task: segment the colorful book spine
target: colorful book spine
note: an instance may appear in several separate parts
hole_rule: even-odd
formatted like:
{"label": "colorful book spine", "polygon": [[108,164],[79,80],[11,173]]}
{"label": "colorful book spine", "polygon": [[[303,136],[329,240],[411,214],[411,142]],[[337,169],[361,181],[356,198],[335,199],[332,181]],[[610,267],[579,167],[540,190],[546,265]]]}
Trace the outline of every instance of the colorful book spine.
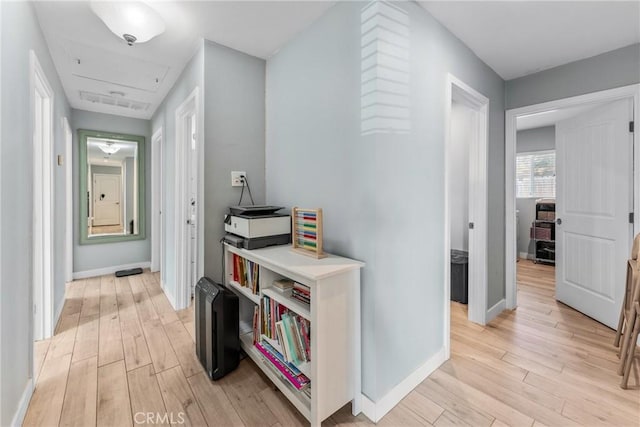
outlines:
{"label": "colorful book spine", "polygon": [[[255,346],[260,352],[279,372],[283,374],[288,381],[298,390],[302,389],[309,384],[309,379],[305,384],[300,376],[296,376],[281,362],[272,354],[263,347],[260,343],[256,343]],[[305,378],[304,375],[300,374]]]}

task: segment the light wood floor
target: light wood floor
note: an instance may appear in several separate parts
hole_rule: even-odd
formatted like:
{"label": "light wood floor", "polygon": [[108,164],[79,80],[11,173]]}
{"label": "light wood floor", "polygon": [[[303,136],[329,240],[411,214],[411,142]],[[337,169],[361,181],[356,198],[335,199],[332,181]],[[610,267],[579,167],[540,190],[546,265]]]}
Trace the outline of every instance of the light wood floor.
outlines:
{"label": "light wood floor", "polygon": [[[286,426],[306,424],[304,419],[270,383],[250,360],[244,360],[238,369],[218,382],[209,381],[194,355],[194,327],[192,310],[174,312],[159,286],[157,274],[146,274],[116,279],[111,276],[72,282],[67,289],[67,298],[55,336],[51,340],[37,343],[36,349],[39,377],[24,423],[28,425],[127,426],[144,420],[137,412],[172,413],[174,424],[184,419],[186,425],[235,426]],[[617,359],[612,343],[615,332],[553,300],[553,268],[522,261],[518,264],[519,309],[505,313],[484,328],[466,321],[466,306],[452,303],[452,357],[379,422],[383,426],[425,425],[520,426],[542,425],[555,426],[587,425],[638,426],[640,418],[640,389],[637,385],[637,368],[632,383],[633,389],[625,391],[618,388]],[[349,404],[322,424],[327,425],[371,425],[364,416],[352,417]]]}

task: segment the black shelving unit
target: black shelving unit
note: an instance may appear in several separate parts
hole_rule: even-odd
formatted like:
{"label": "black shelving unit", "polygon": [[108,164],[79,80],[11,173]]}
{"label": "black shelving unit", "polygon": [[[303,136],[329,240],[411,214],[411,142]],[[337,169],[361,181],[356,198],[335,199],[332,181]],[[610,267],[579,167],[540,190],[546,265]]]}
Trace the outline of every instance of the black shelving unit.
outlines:
{"label": "black shelving unit", "polygon": [[532,238],[534,241],[534,263],[541,263],[555,264],[555,199],[541,199],[536,201],[535,219],[532,225]]}

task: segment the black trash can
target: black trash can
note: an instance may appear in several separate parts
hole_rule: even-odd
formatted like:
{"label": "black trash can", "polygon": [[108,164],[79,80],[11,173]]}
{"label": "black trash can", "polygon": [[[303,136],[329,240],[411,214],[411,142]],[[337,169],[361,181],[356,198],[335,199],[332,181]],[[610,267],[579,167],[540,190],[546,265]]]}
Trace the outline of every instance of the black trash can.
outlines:
{"label": "black trash can", "polygon": [[468,304],[468,251],[456,250],[451,250],[451,300],[465,304]]}

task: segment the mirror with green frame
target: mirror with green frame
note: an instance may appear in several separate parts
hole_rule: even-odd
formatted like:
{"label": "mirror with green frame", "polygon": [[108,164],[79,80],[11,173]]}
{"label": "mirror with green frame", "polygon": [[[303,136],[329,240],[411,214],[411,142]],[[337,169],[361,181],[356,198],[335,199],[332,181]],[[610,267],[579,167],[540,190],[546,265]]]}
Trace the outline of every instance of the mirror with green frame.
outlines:
{"label": "mirror with green frame", "polygon": [[145,239],[144,170],[145,137],[140,136],[89,130],[78,130],[79,147],[80,207],[80,244],[87,244],[117,242],[131,240]]}

